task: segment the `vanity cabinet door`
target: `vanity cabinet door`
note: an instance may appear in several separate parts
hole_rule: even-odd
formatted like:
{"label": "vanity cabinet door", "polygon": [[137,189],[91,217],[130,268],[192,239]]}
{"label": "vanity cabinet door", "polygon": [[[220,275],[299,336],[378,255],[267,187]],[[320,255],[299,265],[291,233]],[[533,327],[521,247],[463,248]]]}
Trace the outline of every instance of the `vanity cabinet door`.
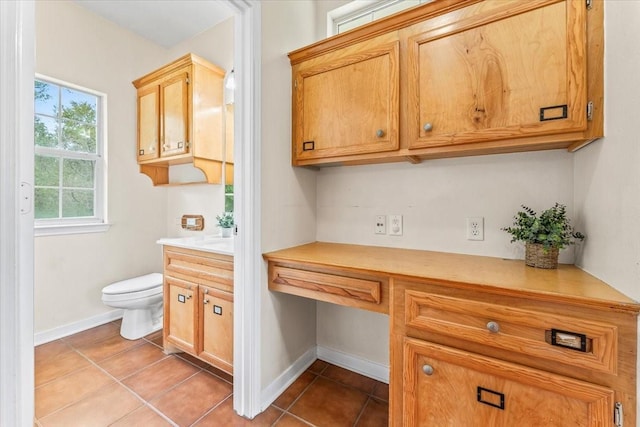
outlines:
{"label": "vanity cabinet door", "polygon": [[197,293],[198,286],[192,283],[174,278],[165,275],[164,296],[164,329],[165,340],[179,348],[188,352],[195,353],[195,344],[197,325],[196,307]]}
{"label": "vanity cabinet door", "polygon": [[200,322],[201,326],[198,351],[198,357],[206,361],[222,370],[231,374],[233,373],[233,294],[210,287],[200,286]]}
{"label": "vanity cabinet door", "polygon": [[403,425],[408,426],[525,427],[612,426],[614,398],[614,392],[608,388],[488,357],[411,338],[404,338],[403,384],[404,396]]}
{"label": "vanity cabinet door", "polygon": [[587,126],[587,12],[585,2],[568,0],[555,2],[489,0],[454,13],[449,24],[447,15],[409,27],[404,33],[407,39],[407,104],[406,127],[409,149],[415,149],[492,141],[499,148],[501,140],[584,131]]}
{"label": "vanity cabinet door", "polygon": [[399,146],[398,128],[399,124],[399,44],[396,33],[391,33],[304,62],[294,67],[293,164],[298,165],[332,162],[340,156],[397,150]]}

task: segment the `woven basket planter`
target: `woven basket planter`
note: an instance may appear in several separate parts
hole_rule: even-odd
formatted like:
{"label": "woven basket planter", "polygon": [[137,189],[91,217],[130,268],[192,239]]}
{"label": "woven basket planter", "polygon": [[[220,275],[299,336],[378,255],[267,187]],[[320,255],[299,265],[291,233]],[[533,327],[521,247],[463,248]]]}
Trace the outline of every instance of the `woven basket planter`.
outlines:
{"label": "woven basket planter", "polygon": [[525,262],[527,266],[546,269],[556,269],[558,265],[559,248],[551,248],[546,251],[542,244],[526,243],[526,251]]}

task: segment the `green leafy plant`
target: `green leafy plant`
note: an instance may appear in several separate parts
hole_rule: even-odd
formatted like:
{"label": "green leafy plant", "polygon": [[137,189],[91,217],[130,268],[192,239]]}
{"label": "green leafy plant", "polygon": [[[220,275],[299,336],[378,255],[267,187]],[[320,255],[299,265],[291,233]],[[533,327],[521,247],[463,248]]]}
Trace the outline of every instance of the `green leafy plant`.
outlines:
{"label": "green leafy plant", "polygon": [[232,212],[226,212],[221,215],[217,215],[216,218],[219,226],[223,228],[231,228],[235,225],[234,222],[234,217]]}
{"label": "green leafy plant", "polygon": [[554,206],[544,211],[539,215],[532,209],[526,206],[522,205],[523,211],[519,211],[515,216],[513,226],[502,228],[502,230],[506,231],[512,235],[511,242],[520,241],[527,243],[542,244],[546,251],[554,248],[561,249],[575,243],[575,240],[583,240],[585,237],[581,232],[576,232],[570,224],[570,220],[566,216],[566,206],[556,202]]}

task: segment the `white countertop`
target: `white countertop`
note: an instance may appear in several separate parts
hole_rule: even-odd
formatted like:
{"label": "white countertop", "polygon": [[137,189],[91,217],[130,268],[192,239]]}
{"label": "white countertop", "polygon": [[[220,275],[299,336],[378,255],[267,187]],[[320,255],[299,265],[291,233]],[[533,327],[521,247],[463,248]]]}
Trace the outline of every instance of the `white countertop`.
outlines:
{"label": "white countertop", "polygon": [[234,256],[234,238],[232,237],[224,238],[219,235],[204,235],[202,236],[195,236],[175,238],[161,238],[156,243],[163,245],[173,246],[227,255]]}

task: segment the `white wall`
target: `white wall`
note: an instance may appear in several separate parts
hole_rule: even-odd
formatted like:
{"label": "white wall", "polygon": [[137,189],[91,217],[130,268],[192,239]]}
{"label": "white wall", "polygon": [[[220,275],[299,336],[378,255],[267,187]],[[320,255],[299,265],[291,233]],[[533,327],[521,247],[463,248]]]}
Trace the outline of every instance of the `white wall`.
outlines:
{"label": "white wall", "polygon": [[162,271],[161,250],[154,242],[164,235],[166,226],[166,189],[152,187],[149,178],[139,173],[135,155],[136,133],[136,93],[131,81],[153,69],[159,58],[164,58],[164,50],[94,15],[72,2],[36,2],[36,72],[106,93],[108,97],[108,214],[112,227],[105,233],[48,237],[37,237],[35,243],[35,329],[36,333],[66,325],[110,311],[101,301],[101,288],[111,282],[153,271]]}
{"label": "white wall", "polygon": [[[203,234],[219,234],[220,231],[216,224],[216,216],[224,212],[224,185],[211,185],[204,184],[196,185],[171,187],[167,188],[167,236],[183,236]],[[227,71],[233,69],[234,37],[233,19],[229,19],[175,46],[167,51],[165,63],[171,62],[187,53],[193,53],[209,61]],[[170,180],[173,181],[185,177],[184,181],[196,181],[204,179],[204,174],[198,169],[190,165],[175,166],[170,169]],[[193,231],[183,230],[180,225],[180,219],[184,214],[203,215],[205,220],[205,229],[201,231]],[[192,179],[185,179],[191,176],[195,177]]]}
{"label": "white wall", "polygon": [[640,133],[639,107],[640,103],[640,87],[637,83],[637,77],[640,73],[640,52],[637,47],[637,42],[640,38],[640,2],[613,1],[605,3],[605,135],[604,139],[581,150],[575,156],[575,203],[588,239],[577,263],[584,269],[634,299],[640,301],[640,148],[637,138]]}
{"label": "white wall", "polygon": [[[262,251],[266,252],[315,240],[316,228],[315,205],[316,201],[315,172],[292,167],[290,159],[291,123],[291,70],[286,53],[313,41],[314,27],[311,20],[313,16],[313,3],[309,1],[278,1],[262,2],[262,115],[261,119],[262,157],[261,165],[262,187]],[[315,302],[267,290],[266,264],[261,282],[263,291],[261,307],[261,372],[263,388],[267,387],[294,362],[316,344]]]}

